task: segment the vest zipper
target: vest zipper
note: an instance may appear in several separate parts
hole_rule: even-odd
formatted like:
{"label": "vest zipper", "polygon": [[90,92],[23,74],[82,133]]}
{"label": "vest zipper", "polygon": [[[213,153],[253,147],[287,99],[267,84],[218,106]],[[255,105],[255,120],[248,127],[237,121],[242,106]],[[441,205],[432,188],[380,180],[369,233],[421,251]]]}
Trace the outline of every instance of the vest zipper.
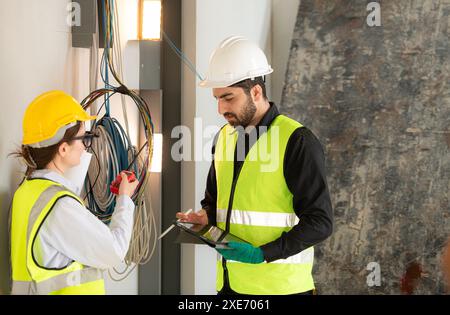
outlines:
{"label": "vest zipper", "polygon": [[[240,174],[240,172],[243,166],[244,162],[242,162],[236,172],[236,176],[233,180],[230,195],[229,203],[227,211],[226,222],[225,231],[228,233],[230,229],[230,219],[231,214],[234,195],[235,190],[238,178]],[[229,281],[228,270],[226,265],[226,261],[222,256],[222,266],[224,271],[223,276],[224,282],[223,287],[231,288]]]}

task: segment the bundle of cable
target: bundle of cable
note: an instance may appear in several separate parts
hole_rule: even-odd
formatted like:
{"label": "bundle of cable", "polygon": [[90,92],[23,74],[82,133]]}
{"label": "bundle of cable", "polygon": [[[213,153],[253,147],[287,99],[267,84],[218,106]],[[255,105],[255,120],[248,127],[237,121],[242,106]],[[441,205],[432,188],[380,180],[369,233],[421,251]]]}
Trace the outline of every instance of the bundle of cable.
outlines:
{"label": "bundle of cable", "polygon": [[[131,198],[135,204],[133,233],[128,252],[125,258],[126,267],[124,271],[113,270],[122,277],[116,278],[110,273],[111,279],[119,281],[128,276],[138,264],[144,264],[150,260],[156,248],[157,233],[154,213],[151,207],[151,198],[150,193],[146,191],[153,150],[153,132],[154,128],[149,107],[143,98],[134,91],[127,88],[122,81],[123,76],[120,37],[118,31],[118,16],[117,7],[114,0],[105,0],[102,4],[103,17],[102,21],[105,31],[105,45],[100,66],[100,73],[104,84],[104,88],[97,89],[90,93],[81,103],[85,110],[90,109],[97,112],[97,116],[103,113],[101,118],[93,122],[91,130],[100,136],[93,141],[89,150],[95,157],[90,165],[84,188],[84,198],[87,202],[88,209],[106,224],[109,224],[114,211],[115,203],[115,196],[109,189],[110,184],[122,170],[132,170],[140,184]],[[139,127],[143,128],[143,132],[146,141],[139,150],[131,143],[129,131],[126,98],[130,98],[138,109],[140,120]],[[121,95],[123,116],[125,123],[124,129],[119,121],[111,115],[110,98],[117,94]],[[103,104],[97,109],[97,102],[103,96]],[[108,77],[111,72],[112,78]]]}

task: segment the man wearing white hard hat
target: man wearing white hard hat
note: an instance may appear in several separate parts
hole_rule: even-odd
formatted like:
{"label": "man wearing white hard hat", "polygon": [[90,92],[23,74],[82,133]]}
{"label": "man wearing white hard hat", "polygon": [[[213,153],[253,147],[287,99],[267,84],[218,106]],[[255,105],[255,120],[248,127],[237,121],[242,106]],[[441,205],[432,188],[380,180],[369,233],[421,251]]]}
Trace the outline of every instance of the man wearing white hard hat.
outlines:
{"label": "man wearing white hard hat", "polygon": [[275,104],[267,100],[264,76],[273,72],[263,51],[251,41],[239,36],[233,36],[224,40],[211,55],[206,79],[200,82],[200,86],[211,88],[218,103],[218,111],[228,122],[217,134],[212,151],[214,157],[208,176],[205,195],[200,212],[185,215],[178,212],[177,217],[184,221],[214,224],[247,242],[230,242],[227,249],[217,249],[222,256],[217,265],[217,291],[221,294],[313,294],[315,289],[312,273],[315,246],[331,235],[333,224],[331,203],[325,173],[325,160],[321,144],[311,131],[298,122],[279,113]]}

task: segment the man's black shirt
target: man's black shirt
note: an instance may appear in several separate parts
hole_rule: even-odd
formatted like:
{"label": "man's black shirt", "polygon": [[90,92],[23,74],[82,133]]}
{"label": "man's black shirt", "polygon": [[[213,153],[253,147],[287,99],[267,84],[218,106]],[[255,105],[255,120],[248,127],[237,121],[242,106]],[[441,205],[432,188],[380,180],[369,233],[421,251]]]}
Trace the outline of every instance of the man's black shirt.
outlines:
{"label": "man's black shirt", "polygon": [[[297,254],[303,250],[324,240],[331,235],[333,227],[332,208],[326,179],[324,154],[321,144],[311,131],[305,127],[300,127],[294,131],[290,137],[285,151],[283,172],[287,185],[293,196],[293,208],[300,222],[287,232],[283,232],[279,238],[261,246],[266,261],[270,262]],[[250,131],[245,131],[241,128],[237,128],[238,134],[237,147],[241,146],[245,156],[256,141],[267,129],[279,113],[276,105],[270,103],[270,108],[257,126]],[[205,197],[200,203],[207,212],[210,224],[216,225],[217,184],[215,170],[213,161],[208,174]],[[243,157],[237,159],[237,152],[243,152],[235,149],[234,180],[244,161]],[[217,134],[212,150],[213,157],[218,134]]]}

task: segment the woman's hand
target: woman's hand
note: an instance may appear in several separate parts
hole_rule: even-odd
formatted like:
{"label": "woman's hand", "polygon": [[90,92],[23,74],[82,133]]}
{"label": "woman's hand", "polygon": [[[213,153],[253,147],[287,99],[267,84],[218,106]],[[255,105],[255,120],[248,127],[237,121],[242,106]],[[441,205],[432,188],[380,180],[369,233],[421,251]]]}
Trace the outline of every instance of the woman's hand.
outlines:
{"label": "woman's hand", "polygon": [[137,179],[132,182],[129,182],[127,177],[126,173],[122,171],[120,174],[122,178],[119,188],[119,195],[126,195],[130,197],[134,194],[135,190],[139,183],[139,182]]}

